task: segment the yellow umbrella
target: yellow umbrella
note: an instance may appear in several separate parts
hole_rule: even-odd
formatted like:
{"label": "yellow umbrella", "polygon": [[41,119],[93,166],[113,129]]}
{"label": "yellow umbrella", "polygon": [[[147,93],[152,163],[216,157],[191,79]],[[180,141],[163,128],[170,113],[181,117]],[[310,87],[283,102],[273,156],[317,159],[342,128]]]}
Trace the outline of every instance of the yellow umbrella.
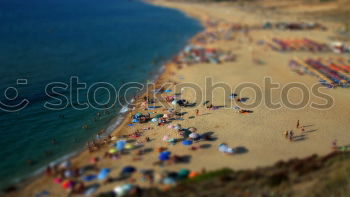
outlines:
{"label": "yellow umbrella", "polygon": [[118,151],[114,148],[113,148],[109,150],[109,154],[110,152],[112,154],[117,152]]}

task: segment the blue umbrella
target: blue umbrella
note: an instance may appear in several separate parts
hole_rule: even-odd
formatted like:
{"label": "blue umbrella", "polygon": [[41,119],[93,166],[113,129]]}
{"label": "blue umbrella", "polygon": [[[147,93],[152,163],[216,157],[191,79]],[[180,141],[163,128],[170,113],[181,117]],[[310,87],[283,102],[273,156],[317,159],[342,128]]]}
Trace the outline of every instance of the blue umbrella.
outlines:
{"label": "blue umbrella", "polygon": [[182,144],[186,146],[188,146],[192,145],[193,142],[190,140],[186,140],[182,141]]}
{"label": "blue umbrella", "polygon": [[110,173],[110,169],[108,168],[103,168],[99,173],[97,177],[99,180],[103,180],[103,179],[107,178],[108,174]]}
{"label": "blue umbrella", "polygon": [[164,161],[171,159],[170,158],[171,152],[165,151],[163,152],[161,152],[159,156],[159,160]]}
{"label": "blue umbrella", "polygon": [[116,146],[115,146],[118,151],[120,151],[124,149],[126,144],[126,141],[124,140],[119,140],[118,142],[117,140]]}
{"label": "blue umbrella", "polygon": [[83,181],[87,181],[87,182],[95,180],[97,177],[97,175],[86,175],[88,176],[84,176],[82,179]]}
{"label": "blue umbrella", "polygon": [[136,168],[132,166],[126,166],[122,169],[122,172],[123,174],[128,173],[126,174],[132,173],[136,171]]}

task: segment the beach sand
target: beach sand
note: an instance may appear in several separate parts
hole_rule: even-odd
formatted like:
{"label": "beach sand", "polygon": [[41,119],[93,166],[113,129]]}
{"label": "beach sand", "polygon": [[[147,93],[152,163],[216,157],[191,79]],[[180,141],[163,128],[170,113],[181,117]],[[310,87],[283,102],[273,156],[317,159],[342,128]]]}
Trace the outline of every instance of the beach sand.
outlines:
{"label": "beach sand", "polygon": [[[234,169],[249,169],[270,165],[278,161],[298,157],[304,157],[314,154],[324,155],[331,151],[331,142],[336,138],[339,145],[350,145],[350,107],[349,103],[350,93],[347,88],[327,89],[321,91],[333,97],[334,104],[330,109],[324,110],[315,109],[308,105],[301,109],[291,109],[286,106],[273,110],[266,106],[263,99],[260,105],[251,109],[254,113],[244,114],[236,113],[229,105],[230,100],[221,88],[217,88],[213,93],[213,105],[218,106],[226,105],[226,107],[215,110],[209,110],[200,104],[197,108],[200,116],[195,115],[195,108],[184,108],[182,112],[188,112],[184,116],[184,121],[176,120],[171,124],[181,124],[183,128],[192,127],[197,128],[199,133],[213,132],[216,141],[194,143],[194,146],[208,144],[208,148],[192,151],[180,144],[173,146],[162,141],[163,136],[179,137],[175,130],[170,129],[166,126],[158,127],[151,123],[137,124],[132,127],[126,126],[130,121],[129,115],[123,123],[112,135],[130,134],[138,129],[150,126],[155,129],[144,132],[143,137],[149,136],[152,141],[145,144],[144,148],[167,147],[173,154],[188,155],[190,159],[189,163],[179,164],[162,167],[154,166],[153,162],[158,160],[158,153],[154,151],[143,155],[141,161],[132,161],[134,154],[126,155],[118,160],[104,159],[99,163],[99,167],[108,167],[112,169],[111,177],[117,176],[123,166],[132,165],[139,169],[144,168],[151,168],[157,171],[166,170],[177,170],[184,168],[200,171],[204,168],[210,170],[226,167]],[[297,52],[279,53],[255,43],[259,40],[270,40],[274,37],[287,38],[297,38],[306,37],[325,42],[335,33],[331,30],[336,28],[338,24],[326,23],[330,31],[282,31],[276,30],[250,31],[251,41],[242,33],[236,33],[234,41],[220,41],[209,44],[209,46],[232,51],[237,55],[237,61],[218,64],[197,64],[179,69],[173,65],[169,64],[157,83],[172,81],[179,83],[191,83],[199,85],[206,97],[205,88],[206,78],[211,78],[214,83],[227,83],[234,91],[239,84],[250,82],[260,86],[265,97],[264,77],[271,77],[272,82],[280,84],[280,88],[272,91],[271,96],[274,103],[281,102],[281,87],[292,82],[299,82],[310,88],[317,83],[317,79],[311,76],[300,76],[291,71],[287,64],[292,57],[325,57],[336,56],[332,54],[316,54],[308,52]],[[150,2],[156,5],[179,9],[189,16],[197,19],[204,23],[207,19],[222,21],[229,23],[260,24],[267,21],[299,21],[298,16],[288,15],[271,15],[259,12],[247,12],[234,5],[225,3],[212,3],[208,4],[177,2],[169,2],[157,0]],[[32,180],[16,192],[8,196],[32,196],[45,189],[50,192],[51,196],[67,196],[68,192],[64,191],[61,186],[53,183],[52,178],[43,175]],[[102,156],[109,147],[104,147],[100,151],[92,153],[85,151],[72,159],[73,164],[80,167],[88,163],[93,156]],[[234,155],[226,155],[218,151],[218,146],[221,142],[233,147],[243,146],[247,152]],[[285,130],[294,130],[296,136],[302,135],[300,129],[296,129],[297,119],[305,128],[306,132],[297,141],[289,142],[284,136]],[[292,88],[287,97],[293,102],[300,102],[300,91]],[[193,102],[197,99],[190,89],[185,89],[182,93],[182,98]],[[250,98],[249,102],[253,102],[256,98],[253,91],[245,89],[238,96]],[[100,187],[98,192],[111,190],[124,182],[115,182]],[[313,102],[320,103],[325,102],[311,94],[309,104]],[[252,59],[252,54],[264,62],[264,64],[256,64]],[[147,111],[137,108],[133,113]],[[162,114],[164,109],[152,110]],[[136,182],[141,185],[148,186],[146,183]]]}

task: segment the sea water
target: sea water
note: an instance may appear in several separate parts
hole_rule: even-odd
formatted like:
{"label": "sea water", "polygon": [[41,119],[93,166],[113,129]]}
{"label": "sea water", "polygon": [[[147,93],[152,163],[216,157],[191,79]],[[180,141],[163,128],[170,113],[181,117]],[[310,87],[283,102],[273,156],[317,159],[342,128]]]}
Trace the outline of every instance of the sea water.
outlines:
{"label": "sea water", "polygon": [[[4,188],[39,171],[52,162],[81,150],[89,140],[95,139],[96,133],[102,129],[114,130],[120,120],[120,111],[126,112],[127,108],[117,103],[114,107],[107,110],[97,109],[90,106],[85,109],[73,106],[77,105],[76,101],[85,102],[94,94],[88,94],[86,89],[80,90],[77,100],[70,100],[66,107],[54,110],[45,108],[45,103],[60,103],[57,99],[48,96],[44,88],[50,83],[56,82],[70,85],[70,77],[75,77],[88,88],[99,82],[106,82],[113,85],[117,89],[127,82],[137,82],[142,84],[155,77],[164,62],[184,47],[189,38],[201,30],[200,24],[196,21],[175,10],[152,6],[139,1],[115,0],[0,0],[0,100],[3,105],[14,106],[25,99],[30,103],[17,112],[0,111],[0,186]],[[105,102],[108,97],[107,92],[102,89],[95,92],[95,100],[101,103]],[[78,92],[60,89],[57,93],[67,96]],[[130,91],[126,94],[131,98],[137,91]]]}

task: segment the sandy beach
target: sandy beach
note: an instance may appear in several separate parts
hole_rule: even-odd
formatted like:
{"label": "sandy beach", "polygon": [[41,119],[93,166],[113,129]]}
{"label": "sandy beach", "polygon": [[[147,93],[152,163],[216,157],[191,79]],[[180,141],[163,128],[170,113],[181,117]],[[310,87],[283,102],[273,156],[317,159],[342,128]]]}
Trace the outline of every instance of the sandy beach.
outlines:
{"label": "sandy beach", "polygon": [[[311,94],[307,105],[299,109],[292,109],[282,104],[279,109],[271,109],[265,103],[266,88],[264,80],[267,76],[275,83],[281,84],[279,88],[274,89],[270,95],[274,103],[282,103],[282,87],[290,83],[299,82],[310,90],[318,81],[315,77],[307,75],[298,75],[287,66],[292,58],[316,58],[341,57],[349,59],[349,55],[330,53],[302,52],[298,51],[284,52],[277,52],[262,44],[257,44],[261,41],[269,42],[276,37],[283,39],[296,39],[306,37],[321,42],[329,42],[329,38],[334,36],[339,24],[317,20],[327,27],[327,31],[314,30],[300,31],[282,31],[277,29],[259,30],[252,30],[248,32],[234,32],[232,40],[216,40],[210,43],[201,44],[207,48],[213,48],[232,52],[235,56],[235,61],[229,61],[218,64],[208,63],[200,63],[178,67],[173,62],[169,62],[166,69],[157,82],[158,86],[169,81],[174,85],[168,88],[173,91],[162,95],[170,96],[181,92],[181,98],[191,102],[196,102],[197,97],[192,90],[186,88],[177,93],[174,84],[189,83],[199,86],[202,91],[203,97],[197,106],[181,108],[181,112],[185,112],[181,120],[173,120],[169,125],[181,124],[183,128],[196,127],[198,134],[212,133],[213,140],[194,142],[193,147],[207,147],[194,150],[179,143],[172,145],[163,141],[163,136],[167,135],[171,138],[181,138],[176,130],[150,122],[128,126],[131,120],[129,114],[123,123],[110,135],[118,137],[131,134],[138,130],[142,132],[142,137],[134,141],[149,137],[150,141],[143,144],[142,149],[154,150],[141,156],[136,156],[137,149],[116,160],[104,158],[97,165],[102,168],[111,168],[111,177],[116,177],[124,166],[131,165],[138,169],[153,169],[157,172],[164,170],[177,170],[185,168],[195,171],[212,170],[226,167],[234,169],[251,169],[271,165],[278,161],[304,157],[314,154],[324,155],[330,152],[333,140],[337,140],[338,145],[343,146],[350,144],[350,107],[348,103],[350,93],[347,88],[338,88],[334,89],[322,88],[321,92],[331,96],[335,103],[328,109],[322,110],[311,107],[311,103],[321,104],[325,101]],[[149,2],[155,5],[177,9],[189,16],[199,20],[207,30],[220,29],[224,31],[227,24],[237,23],[254,26],[268,22],[299,22],[304,19],[292,14],[288,15],[269,14],[262,12],[248,12],[236,5],[225,3],[191,3],[157,0]],[[233,109],[232,101],[222,89],[218,88],[211,92],[205,92],[208,78],[215,83],[226,83],[234,92],[242,83],[250,83],[261,88],[262,98],[261,103],[253,108],[246,108],[253,113],[240,113]],[[46,190],[50,192],[50,196],[60,197],[69,195],[60,185],[53,182],[53,178],[43,175],[33,179],[23,187],[7,196],[32,196],[41,191]],[[159,153],[155,150],[160,147],[165,147],[174,154],[188,157],[188,162],[164,166],[154,165],[158,158]],[[81,167],[87,164],[94,157],[101,157],[111,148],[104,146],[91,154],[86,150],[71,160],[74,166]],[[135,103],[136,107],[130,114],[153,112],[151,116],[166,113],[164,106],[154,110],[145,110],[141,105],[144,96],[140,96]],[[231,147],[241,147],[244,151],[238,154],[228,155],[218,151],[218,145],[225,143]],[[239,98],[249,98],[247,104],[256,102],[257,95],[251,89],[247,88],[238,93]],[[288,94],[288,98],[293,104],[301,101],[300,89],[291,89]],[[116,186],[131,181],[125,180],[102,185],[96,193],[112,190]],[[201,104],[209,98],[209,94],[213,94],[211,105],[216,106],[223,106],[213,111]],[[298,139],[292,142],[285,138],[284,134],[286,130],[293,130]],[[140,181],[140,176],[136,173],[133,177],[138,185],[145,186],[151,186],[146,182]],[[216,28],[207,26],[208,21],[215,21],[219,24]],[[296,128],[296,124],[299,119],[301,126],[305,126],[304,132]],[[142,130],[150,126],[151,130]],[[196,108],[200,112],[196,116]]]}

